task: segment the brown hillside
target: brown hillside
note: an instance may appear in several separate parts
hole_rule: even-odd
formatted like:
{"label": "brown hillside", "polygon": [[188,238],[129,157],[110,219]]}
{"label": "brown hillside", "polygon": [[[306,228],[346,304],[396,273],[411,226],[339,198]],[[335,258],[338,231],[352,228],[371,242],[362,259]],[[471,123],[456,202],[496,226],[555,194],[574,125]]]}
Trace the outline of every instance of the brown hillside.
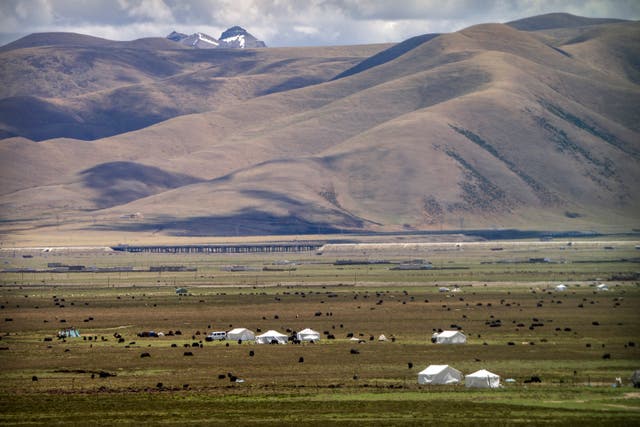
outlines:
{"label": "brown hillside", "polygon": [[142,128],[180,115],[217,110],[222,106],[270,93],[279,92],[326,81],[370,55],[382,49],[385,45],[296,49],[233,49],[193,50],[163,39],[144,39],[131,42],[115,42],[72,34],[39,34],[27,37],[0,50],[0,137],[22,136],[39,141],[60,137],[93,140]]}
{"label": "brown hillside", "polygon": [[[297,64],[335,71],[339,63],[328,49],[314,58],[303,49],[281,49],[245,72],[231,71],[217,93],[204,70],[168,78],[168,90],[158,83],[145,84],[161,103],[187,87],[200,88],[215,106],[208,112],[177,117],[140,130],[90,142],[62,138],[35,143],[18,138],[5,139],[0,146],[3,167],[1,207],[4,218],[30,220],[32,224],[51,223],[54,214],[64,218],[67,227],[189,235],[220,235],[322,232],[343,229],[377,230],[508,227],[555,229],[627,230],[638,226],[640,199],[639,137],[640,89],[636,81],[638,43],[627,43],[638,35],[638,23],[616,23],[530,33],[499,24],[481,25],[412,44],[400,54],[381,55],[386,59],[338,79],[284,91],[264,92],[262,83],[290,71],[292,79],[297,69],[286,55],[306,58]],[[88,183],[86,170],[107,171],[104,181]],[[128,162],[127,173],[113,171],[117,178],[108,176],[112,162]],[[144,220],[122,221],[120,216],[140,211]],[[134,104],[147,110],[145,98]],[[584,41],[570,43],[572,33]],[[175,83],[182,78],[191,79],[190,83]],[[602,65],[612,59],[612,70]]]}

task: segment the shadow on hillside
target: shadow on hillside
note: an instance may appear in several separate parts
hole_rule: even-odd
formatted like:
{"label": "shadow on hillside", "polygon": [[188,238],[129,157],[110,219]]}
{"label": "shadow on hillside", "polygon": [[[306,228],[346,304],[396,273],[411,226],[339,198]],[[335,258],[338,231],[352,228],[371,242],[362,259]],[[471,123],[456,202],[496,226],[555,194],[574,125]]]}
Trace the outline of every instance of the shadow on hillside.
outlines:
{"label": "shadow on hillside", "polygon": [[394,46],[366,59],[355,66],[339,74],[331,80],[336,80],[356,74],[391,61],[399,57],[440,35],[438,34],[425,34],[423,35],[413,37],[395,45]]}
{"label": "shadow on hillside", "polygon": [[[150,126],[181,114],[180,110],[168,105],[155,105],[150,97],[143,93],[132,93],[128,89],[115,90],[108,98],[84,102],[81,110],[75,110],[47,99],[29,96],[10,97],[0,100],[0,115],[8,125],[2,129],[3,133],[24,137],[37,142],[53,138],[71,138],[83,140],[94,140]],[[146,108],[133,108],[137,105],[154,105],[153,111]]]}
{"label": "shadow on hillside", "polygon": [[85,186],[98,191],[100,195],[93,200],[101,208],[115,206],[171,189],[199,182],[197,178],[182,174],[168,172],[159,168],[132,162],[119,161],[101,164],[81,172],[82,182]]}
{"label": "shadow on hillside", "polygon": [[356,219],[345,217],[340,224],[330,224],[326,222],[314,222],[293,214],[279,216],[255,209],[248,209],[232,215],[186,218],[182,219],[167,217],[153,221],[135,222],[95,225],[92,229],[116,231],[161,233],[173,236],[232,236],[265,235],[316,234],[324,234],[339,233],[343,230],[338,227],[353,228],[359,228],[363,226],[363,222]]}

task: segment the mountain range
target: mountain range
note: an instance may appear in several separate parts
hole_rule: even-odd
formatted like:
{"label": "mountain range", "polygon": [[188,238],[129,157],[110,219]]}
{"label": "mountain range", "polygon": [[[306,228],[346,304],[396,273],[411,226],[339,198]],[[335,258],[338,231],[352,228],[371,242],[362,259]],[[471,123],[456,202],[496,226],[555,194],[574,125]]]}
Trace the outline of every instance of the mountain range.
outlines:
{"label": "mountain range", "polygon": [[31,236],[71,233],[127,235],[220,236],[358,231],[432,230],[478,228],[530,228],[552,230],[628,230],[640,227],[640,137],[640,23],[628,21],[592,19],[553,13],[503,24],[480,24],[454,33],[421,35],[396,44],[255,49],[192,49],[168,39],[145,39],[122,43],[76,34],[35,34],[0,48],[1,83],[0,90],[0,209],[4,242]]}
{"label": "mountain range", "polygon": [[218,40],[206,34],[198,32],[190,35],[185,34],[174,31],[167,36],[167,39],[177,42],[190,47],[202,49],[223,48],[263,48],[267,45],[258,39],[243,28],[238,26],[234,26],[224,31]]}

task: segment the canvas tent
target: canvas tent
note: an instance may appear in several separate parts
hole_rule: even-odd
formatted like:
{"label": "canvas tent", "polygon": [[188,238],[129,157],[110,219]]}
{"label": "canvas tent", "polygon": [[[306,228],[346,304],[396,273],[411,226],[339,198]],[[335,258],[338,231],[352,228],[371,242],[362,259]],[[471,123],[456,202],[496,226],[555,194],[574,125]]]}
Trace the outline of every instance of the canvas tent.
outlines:
{"label": "canvas tent", "polygon": [[68,328],[58,331],[58,334],[57,334],[59,338],[78,338],[80,337],[80,333],[78,329],[71,327],[73,328]]}
{"label": "canvas tent", "polygon": [[462,344],[466,343],[466,336],[459,331],[444,331],[440,333],[434,333],[432,336],[432,342],[439,344]]}
{"label": "canvas tent", "polygon": [[438,384],[458,384],[462,379],[462,373],[456,369],[446,365],[430,365],[418,374],[418,383],[421,384],[433,385]]}
{"label": "canvas tent", "polygon": [[277,342],[279,344],[286,344],[288,340],[287,335],[278,332],[274,330],[270,330],[262,334],[255,337],[255,342],[258,344],[269,344],[273,342]]}
{"label": "canvas tent", "polygon": [[500,377],[486,370],[482,369],[471,374],[465,376],[465,386],[469,388],[496,388],[500,387]]}
{"label": "canvas tent", "polygon": [[296,338],[300,341],[317,341],[321,339],[320,333],[309,328],[307,328],[297,333]]}
{"label": "canvas tent", "polygon": [[555,286],[555,290],[561,292],[563,292],[567,290],[567,286],[563,284],[558,284],[560,285]]}
{"label": "canvas tent", "polygon": [[251,330],[244,328],[235,328],[228,332],[227,333],[227,339],[237,341],[246,341],[255,340],[255,334]]}

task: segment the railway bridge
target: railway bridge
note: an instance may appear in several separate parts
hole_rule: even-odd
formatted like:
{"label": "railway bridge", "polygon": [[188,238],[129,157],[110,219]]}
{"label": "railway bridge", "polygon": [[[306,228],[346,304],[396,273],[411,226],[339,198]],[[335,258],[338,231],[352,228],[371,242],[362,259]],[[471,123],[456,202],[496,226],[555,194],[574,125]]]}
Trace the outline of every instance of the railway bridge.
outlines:
{"label": "railway bridge", "polygon": [[305,252],[316,251],[325,244],[322,242],[293,242],[289,243],[267,243],[245,244],[212,244],[190,245],[119,245],[110,248],[117,251],[136,253],[200,253],[223,254],[260,253],[276,253]]}

